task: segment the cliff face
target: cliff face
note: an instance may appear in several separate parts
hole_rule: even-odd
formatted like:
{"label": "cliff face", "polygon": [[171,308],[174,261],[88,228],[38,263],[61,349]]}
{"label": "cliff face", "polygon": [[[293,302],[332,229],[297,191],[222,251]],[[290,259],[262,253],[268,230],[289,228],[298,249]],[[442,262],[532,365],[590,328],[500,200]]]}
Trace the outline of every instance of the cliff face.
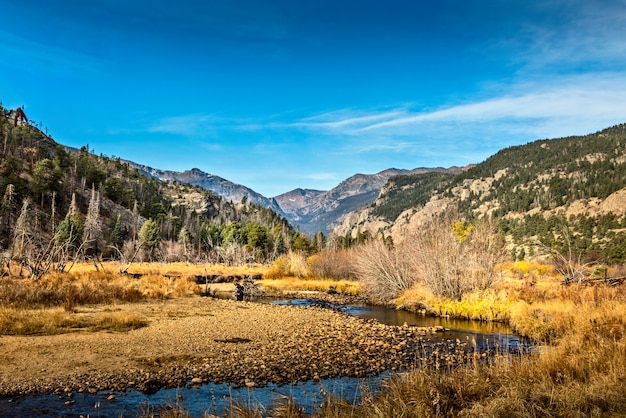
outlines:
{"label": "cliff face", "polygon": [[[370,235],[384,234],[400,241],[407,232],[417,231],[427,222],[447,211],[455,211],[467,219],[488,217],[496,219],[512,253],[536,254],[547,249],[562,246],[565,241],[572,243],[581,255],[602,257],[608,262],[618,262],[626,259],[626,123],[589,135],[537,141],[521,146],[504,149],[481,163],[453,173],[424,173],[391,178],[373,203],[347,214],[341,224],[334,229],[334,235],[356,237],[360,233],[368,231]],[[570,234],[566,240],[562,234]]]}

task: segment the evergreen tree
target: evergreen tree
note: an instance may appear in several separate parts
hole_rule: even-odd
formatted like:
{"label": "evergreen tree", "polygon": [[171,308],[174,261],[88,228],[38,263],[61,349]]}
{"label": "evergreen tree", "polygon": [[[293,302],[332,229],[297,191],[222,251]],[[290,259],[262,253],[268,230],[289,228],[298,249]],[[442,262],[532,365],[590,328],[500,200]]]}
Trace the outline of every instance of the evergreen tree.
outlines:
{"label": "evergreen tree", "polygon": [[74,203],[68,211],[63,221],[59,223],[55,237],[56,244],[64,248],[69,252],[72,252],[79,248],[81,238],[83,235],[83,224],[80,215],[76,210]]}
{"label": "evergreen tree", "polygon": [[158,225],[153,219],[147,219],[143,224],[140,229],[138,234],[139,246],[148,249],[148,256],[150,259],[154,250],[158,245],[160,241],[160,230]]}

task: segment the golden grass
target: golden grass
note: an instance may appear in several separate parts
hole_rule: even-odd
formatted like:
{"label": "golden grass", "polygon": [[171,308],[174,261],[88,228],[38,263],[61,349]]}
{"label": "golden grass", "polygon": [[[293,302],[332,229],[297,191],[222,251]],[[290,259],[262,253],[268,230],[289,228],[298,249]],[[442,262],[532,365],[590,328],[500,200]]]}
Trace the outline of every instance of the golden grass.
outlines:
{"label": "golden grass", "polygon": [[357,295],[360,291],[360,286],[357,281],[347,280],[338,280],[317,278],[283,277],[275,279],[264,279],[257,282],[264,291],[271,293],[279,293],[297,291],[309,291],[328,292],[332,288],[339,293],[349,295]]}
{"label": "golden grass", "polygon": [[[581,328],[584,324],[577,323],[582,319],[602,323],[606,322],[609,313],[626,313],[626,290],[625,286],[609,287],[601,284],[590,286],[573,284],[566,286],[562,285],[562,279],[555,275],[546,266],[535,264],[516,262],[501,270],[503,274],[500,283],[493,288],[485,291],[473,292],[464,295],[460,301],[443,298],[435,295],[422,284],[417,284],[394,301],[398,308],[434,315],[473,320],[509,322],[517,333],[534,341],[543,343],[564,335],[574,327]],[[539,278],[528,281],[526,276],[516,276],[518,271],[528,272],[537,271],[543,272]]]}
{"label": "golden grass", "polygon": [[60,308],[42,309],[28,309],[0,308],[0,335],[55,335],[79,330],[96,331],[101,330],[122,332],[140,328],[148,324],[143,318],[136,314],[120,312],[104,312],[93,315],[87,314],[70,313]]}
{"label": "golden grass", "polygon": [[0,280],[0,334],[11,335],[32,335],[65,333],[78,329],[93,330],[125,331],[138,328],[145,325],[145,321],[139,316],[127,313],[105,313],[94,316],[77,313],[79,306],[105,304],[110,304],[118,302],[137,302],[144,299],[152,299],[161,300],[199,294],[200,288],[194,281],[184,276],[175,278],[158,275],[147,275],[138,280],[134,279],[129,276],[102,270],[78,269],[71,273],[50,273],[38,280],[7,278]]}
{"label": "golden grass", "polygon": [[[167,263],[147,262],[145,263],[134,263],[129,267],[128,272],[136,274],[149,275],[178,276],[228,275],[241,276],[263,274],[270,268],[262,264],[250,264],[235,266],[228,266],[224,264],[198,264],[179,262]],[[119,262],[104,262],[98,265],[98,269],[111,273],[117,273],[127,265]],[[72,268],[71,273],[89,273],[97,270],[93,263],[77,263]]]}
{"label": "golden grass", "polygon": [[86,274],[78,274],[56,273],[46,275],[39,280],[23,279],[4,279],[0,281],[0,306],[29,308],[63,306],[70,312],[76,305],[110,303],[115,300],[136,301],[143,297],[140,292],[132,288],[129,278],[106,273],[93,272]]}
{"label": "golden grass", "polygon": [[110,303],[117,301],[134,302],[147,298],[158,299],[185,296],[199,293],[200,289],[194,281],[186,277],[169,277],[153,275],[147,275],[137,280],[119,273],[88,271],[90,272],[56,273],[47,274],[39,280],[23,279],[4,279],[0,281],[0,305],[27,308],[42,307],[65,306],[68,311],[79,305]]}
{"label": "golden grass", "polygon": [[621,327],[626,330],[626,290],[622,287],[611,288],[602,285],[596,286],[583,286],[571,285],[554,291],[555,298],[530,303],[524,300],[518,301],[511,310],[510,324],[516,332],[535,341],[545,343],[557,338],[565,336],[573,330],[595,332],[590,326],[597,327],[608,327],[612,330]]}
{"label": "golden grass", "polygon": [[9,308],[0,308],[0,334],[5,335],[46,335],[57,334],[71,331],[73,329],[85,327],[85,324],[80,319],[61,309],[39,310],[28,310]]}
{"label": "golden grass", "polygon": [[[542,335],[549,334],[552,344],[543,348],[540,353],[519,357],[499,356],[491,365],[476,361],[448,372],[426,369],[395,376],[380,394],[367,396],[357,415],[365,417],[396,416],[513,416],[524,417],[547,416],[626,416],[626,303],[621,289],[603,289],[600,299],[592,289],[574,289],[582,295],[582,300],[558,300],[555,304],[543,303],[539,309],[547,310],[541,315],[535,314],[532,325],[526,332],[534,333],[533,328],[542,324]],[[517,321],[529,313],[524,311],[511,317]]]}
{"label": "golden grass", "polygon": [[490,289],[483,291],[478,291],[467,294],[459,301],[436,296],[422,285],[417,285],[406,291],[398,298],[394,302],[397,308],[418,312],[431,315],[482,321],[491,321],[508,322],[514,302],[507,291]]}
{"label": "golden grass", "polygon": [[141,316],[136,314],[124,312],[115,312],[113,313],[104,313],[97,315],[94,319],[94,323],[90,326],[95,330],[101,330],[121,332],[142,328],[149,323]]}
{"label": "golden grass", "polygon": [[429,417],[446,416],[525,417],[548,416],[623,416],[626,411],[626,386],[622,382],[626,367],[626,347],[622,341],[583,350],[560,345],[537,357],[508,358],[500,357],[491,365],[475,363],[444,373],[433,370],[422,370],[396,376],[387,383],[383,391],[375,395],[366,396],[361,408],[355,416],[371,417],[412,416]]}
{"label": "golden grass", "polygon": [[441,416],[533,417],[542,416],[626,416],[626,287],[561,285],[562,278],[538,264],[511,263],[502,270],[502,280],[498,287],[486,292],[468,294],[460,301],[446,300],[435,296],[422,286],[415,286],[395,301],[397,306],[417,311],[467,318],[508,321],[517,333],[545,345],[534,354],[517,357],[499,356],[490,364],[474,361],[450,371],[423,369],[395,375],[378,394],[366,394],[362,406],[357,408],[342,401],[329,405],[320,416],[344,417],[349,416],[375,417],[402,416],[436,417]]}

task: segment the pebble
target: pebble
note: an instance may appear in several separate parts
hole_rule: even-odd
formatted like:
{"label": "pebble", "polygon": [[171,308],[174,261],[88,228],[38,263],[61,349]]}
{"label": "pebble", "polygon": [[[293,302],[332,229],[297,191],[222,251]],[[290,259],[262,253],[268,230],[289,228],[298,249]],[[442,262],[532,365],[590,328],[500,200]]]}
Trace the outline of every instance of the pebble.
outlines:
{"label": "pebble", "polygon": [[[370,320],[362,320],[328,308],[283,306],[246,302],[238,302],[199,298],[200,302],[182,301],[180,309],[174,300],[169,307],[159,308],[186,311],[185,303],[196,303],[190,308],[201,314],[180,315],[169,322],[165,320],[128,334],[107,336],[110,346],[101,349],[96,334],[91,349],[110,350],[111,356],[120,352],[120,346],[125,347],[125,357],[134,358],[137,364],[119,370],[93,369],[88,372],[54,375],[37,381],[5,380],[0,382],[0,395],[10,395],[55,392],[76,393],[121,390],[132,388],[148,393],[154,392],[161,388],[182,387],[189,383],[199,385],[208,382],[225,383],[252,388],[265,386],[269,383],[290,384],[310,379],[317,383],[322,379],[340,376],[362,377],[386,370],[405,370],[416,365],[424,366],[444,359],[447,365],[461,364],[465,358],[464,345],[457,341],[436,343],[425,340],[426,329],[408,326],[389,326]],[[428,333],[444,331],[442,327],[428,328]],[[431,355],[425,355],[423,346],[430,347]],[[110,394],[107,400],[113,401],[116,395]],[[74,354],[80,358],[80,352]]]}

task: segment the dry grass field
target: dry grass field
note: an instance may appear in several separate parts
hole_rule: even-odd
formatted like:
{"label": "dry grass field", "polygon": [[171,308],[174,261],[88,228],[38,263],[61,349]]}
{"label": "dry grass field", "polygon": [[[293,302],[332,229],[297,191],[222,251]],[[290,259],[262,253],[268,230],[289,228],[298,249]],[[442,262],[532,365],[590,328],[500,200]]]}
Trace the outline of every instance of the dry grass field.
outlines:
{"label": "dry grass field", "polygon": [[[499,279],[491,289],[465,294],[461,300],[450,300],[436,296],[418,283],[394,301],[399,308],[432,314],[486,321],[508,322],[516,332],[536,343],[540,347],[531,354],[516,356],[497,356],[491,363],[475,360],[449,370],[423,369],[395,375],[387,381],[381,391],[373,393],[366,392],[361,405],[355,405],[340,399],[329,399],[316,415],[322,417],[468,416],[519,417],[555,416],[572,417],[602,416],[615,417],[626,416],[626,285],[609,286],[604,283],[562,285],[562,279],[550,266],[534,263],[508,263],[498,266]],[[129,272],[142,274],[141,279],[119,274],[120,264],[106,263],[97,269],[91,264],[76,265],[70,273],[45,275],[40,281],[4,278],[0,282],[0,333],[6,335],[51,335],[76,332],[127,331],[146,326],[146,316],[129,309],[107,309],[121,303],[127,306],[148,301],[168,301],[196,294],[199,288],[189,277],[208,274],[235,275],[262,275],[276,267],[254,266],[237,267],[178,264],[140,264],[131,266]],[[358,282],[349,280],[324,279],[291,274],[287,268],[287,274],[271,274],[257,283],[270,293],[300,290],[327,292],[331,287],[343,294],[357,294],[360,290]],[[303,417],[295,400],[288,400],[282,405],[277,405],[272,416]],[[229,412],[232,417],[261,416],[259,411],[236,407]],[[185,416],[184,409],[163,409],[163,416]]]}

